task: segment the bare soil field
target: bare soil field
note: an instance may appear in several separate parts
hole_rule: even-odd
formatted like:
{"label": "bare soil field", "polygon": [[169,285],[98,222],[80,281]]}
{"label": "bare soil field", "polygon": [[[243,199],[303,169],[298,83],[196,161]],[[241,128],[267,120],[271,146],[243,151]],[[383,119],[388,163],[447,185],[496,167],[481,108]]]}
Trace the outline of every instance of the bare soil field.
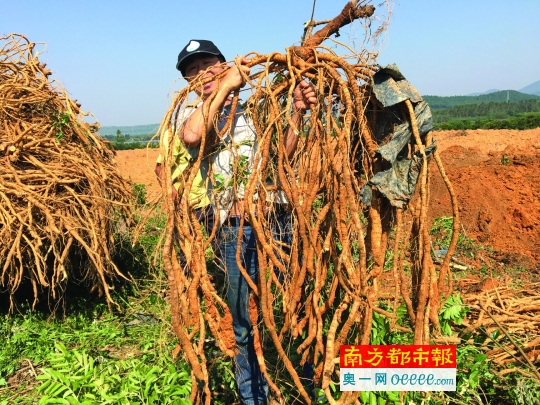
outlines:
{"label": "bare soil field", "polygon": [[162,192],[154,172],[156,161],[159,154],[159,149],[137,149],[135,150],[127,150],[117,151],[116,162],[121,172],[124,176],[132,181],[132,182],[145,185],[148,193],[148,199],[155,197]]}
{"label": "bare soil field", "polygon": [[[465,232],[479,244],[492,247],[495,251],[491,258],[506,266],[540,270],[540,128],[532,130],[485,130],[463,131],[442,131],[434,133],[434,137],[439,142],[441,157],[458,196],[461,219]],[[431,217],[450,216],[450,201],[441,178],[433,166],[431,189]]]}
{"label": "bare soil field", "polygon": [[[445,168],[458,196],[461,220],[465,233],[479,244],[492,247],[494,252],[476,259],[479,266],[497,264],[540,271],[540,128],[532,130],[489,130],[443,131],[434,132]],[[118,151],[116,161],[122,173],[133,182],[146,185],[149,198],[156,196],[161,192],[154,173],[155,162],[159,151],[155,149]],[[433,165],[432,170],[430,203],[430,217],[451,216],[450,199],[437,169]]]}

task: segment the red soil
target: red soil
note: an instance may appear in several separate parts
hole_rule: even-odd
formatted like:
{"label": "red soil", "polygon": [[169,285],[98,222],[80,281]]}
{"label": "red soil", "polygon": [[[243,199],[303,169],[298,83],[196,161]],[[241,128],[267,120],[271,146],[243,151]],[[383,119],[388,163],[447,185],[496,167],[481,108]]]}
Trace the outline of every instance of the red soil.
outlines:
{"label": "red soil", "polygon": [[[493,247],[496,252],[492,257],[501,263],[511,266],[535,268],[540,261],[540,128],[533,130],[520,131],[506,130],[449,131],[434,132],[434,137],[439,143],[439,150],[449,177],[458,196],[461,219],[465,233],[480,244]],[[450,200],[436,166],[432,163],[431,204],[431,217],[450,216]]]}
{"label": "red soil", "polygon": [[[495,251],[491,258],[508,266],[518,266],[532,269],[540,267],[540,128],[533,130],[518,131],[509,130],[440,131],[433,134],[438,143],[438,147],[448,175],[458,196],[462,224],[466,234],[480,244],[493,247]],[[159,152],[155,149],[145,150],[119,151],[116,159],[121,171],[134,182],[146,184],[149,197],[157,196],[161,191],[154,174],[155,161]],[[451,216],[450,198],[433,161],[430,170],[433,174],[431,178],[430,217]]]}
{"label": "red soil", "polygon": [[128,179],[135,183],[146,185],[147,195],[148,193],[148,200],[157,195],[162,191],[154,172],[157,158],[159,154],[159,149],[139,149],[135,150],[117,151],[116,162],[122,174]]}

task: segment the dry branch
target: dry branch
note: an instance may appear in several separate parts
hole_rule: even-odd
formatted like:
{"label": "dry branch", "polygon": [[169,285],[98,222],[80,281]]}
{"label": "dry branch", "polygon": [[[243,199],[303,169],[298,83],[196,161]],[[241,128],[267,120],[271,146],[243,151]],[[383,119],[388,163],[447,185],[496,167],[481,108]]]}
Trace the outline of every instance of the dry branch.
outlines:
{"label": "dry branch", "polygon": [[494,291],[487,291],[480,293],[468,293],[463,295],[463,301],[471,310],[471,314],[464,323],[466,327],[461,334],[467,336],[471,332],[480,332],[490,336],[487,342],[492,340],[493,334],[497,329],[500,333],[500,337],[496,338],[494,348],[485,352],[496,363],[502,366],[506,366],[510,364],[528,367],[540,381],[540,376],[533,363],[540,361],[540,338],[538,334],[540,327],[540,297],[535,293],[538,285],[533,283],[527,287],[516,290],[509,286],[496,287]]}

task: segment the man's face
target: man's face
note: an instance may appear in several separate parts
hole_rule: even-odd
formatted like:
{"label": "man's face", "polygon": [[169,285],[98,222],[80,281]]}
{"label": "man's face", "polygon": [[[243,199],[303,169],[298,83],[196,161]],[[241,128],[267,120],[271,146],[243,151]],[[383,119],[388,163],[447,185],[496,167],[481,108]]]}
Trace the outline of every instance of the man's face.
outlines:
{"label": "man's face", "polygon": [[[188,82],[190,82],[200,73],[206,71],[210,66],[215,66],[203,75],[203,78],[213,77],[224,70],[220,65],[220,62],[217,56],[209,54],[202,53],[200,54],[195,54],[188,59],[185,70],[185,77]],[[196,90],[199,95],[205,100],[214,90],[217,84],[216,81],[212,81],[207,83],[198,90]]]}

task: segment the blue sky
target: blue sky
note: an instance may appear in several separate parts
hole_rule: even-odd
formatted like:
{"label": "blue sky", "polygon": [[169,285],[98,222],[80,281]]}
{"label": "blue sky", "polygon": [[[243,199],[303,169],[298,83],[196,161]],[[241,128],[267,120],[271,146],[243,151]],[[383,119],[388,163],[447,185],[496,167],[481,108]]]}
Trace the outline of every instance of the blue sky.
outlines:
{"label": "blue sky", "polygon": [[[313,0],[280,0],[266,1],[252,0],[152,1],[22,0],[14,1],[0,0],[0,8],[9,12],[0,14],[0,35],[15,32],[27,35],[31,41],[48,43],[44,58],[54,75],[75,99],[82,103],[83,110],[92,111],[102,125],[139,125],[159,122],[170,104],[170,91],[185,84],[175,69],[177,54],[190,39],[212,39],[228,59],[253,51],[261,53],[280,52],[299,41],[304,22],[310,19]],[[493,89],[519,89],[540,79],[540,54],[537,43],[540,38],[540,0],[397,0],[393,5],[391,21],[378,60],[380,64],[396,63],[407,78],[424,95],[461,95]],[[346,1],[316,0],[315,19],[328,19],[338,14]],[[347,41],[349,36],[345,30],[339,40]]]}

